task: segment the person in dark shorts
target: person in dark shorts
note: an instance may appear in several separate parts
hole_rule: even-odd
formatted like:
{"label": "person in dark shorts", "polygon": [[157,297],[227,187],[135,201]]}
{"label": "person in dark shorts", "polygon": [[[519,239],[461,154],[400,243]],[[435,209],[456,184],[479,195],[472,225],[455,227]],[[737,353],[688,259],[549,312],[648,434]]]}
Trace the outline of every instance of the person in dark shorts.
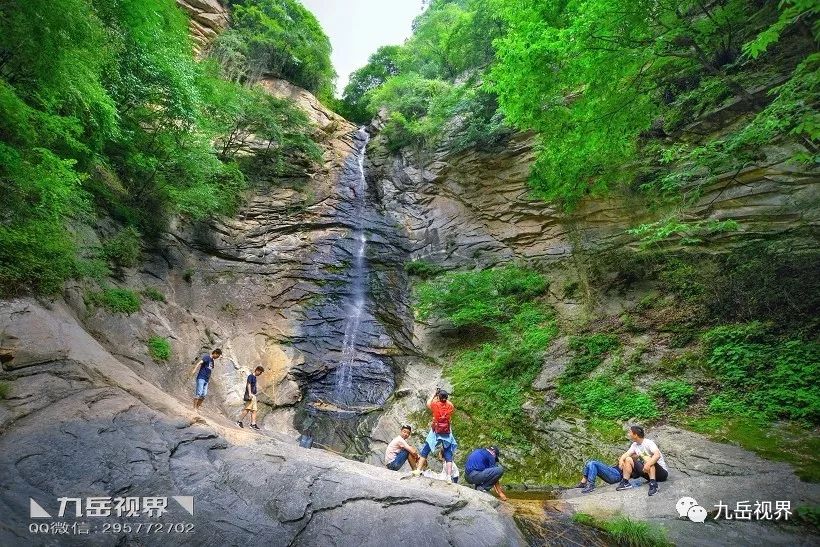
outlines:
{"label": "person in dark shorts", "polygon": [[475,486],[477,490],[487,492],[492,488],[503,502],[507,500],[506,496],[503,491],[500,484],[500,479],[504,472],[504,468],[499,464],[500,450],[496,445],[491,447],[476,449],[468,455],[465,464],[465,474],[467,482]]}
{"label": "person in dark shorts", "polygon": [[252,374],[247,377],[243,399],[246,403],[244,408],[237,423],[240,427],[244,427],[243,420],[248,413],[252,414],[250,427],[256,430],[260,429],[256,423],[257,411],[257,377],[261,375],[264,371],[263,366],[257,366]]}
{"label": "person in dark shorts", "polygon": [[622,480],[615,490],[625,490],[633,487],[628,479],[643,477],[649,481],[649,488],[648,495],[653,496],[659,491],[658,482],[665,482],[668,477],[668,468],[663,455],[654,441],[645,438],[644,429],[638,426],[631,426],[628,435],[633,442],[629,449],[619,458],[619,465],[622,471]]}
{"label": "person in dark shorts", "polygon": [[216,348],[209,354],[205,354],[200,357],[192,369],[191,374],[196,374],[196,378],[194,404],[194,410],[198,411],[207,395],[208,387],[212,371],[214,367],[215,360],[221,357],[222,353],[222,349]]}

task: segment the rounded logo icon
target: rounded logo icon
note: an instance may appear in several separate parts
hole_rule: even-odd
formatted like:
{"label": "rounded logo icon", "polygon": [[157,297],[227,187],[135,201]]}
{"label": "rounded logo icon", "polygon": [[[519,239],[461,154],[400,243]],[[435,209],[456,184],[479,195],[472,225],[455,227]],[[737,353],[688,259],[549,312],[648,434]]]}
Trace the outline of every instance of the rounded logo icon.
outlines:
{"label": "rounded logo icon", "polygon": [[702,523],[706,520],[707,514],[706,509],[698,505],[695,505],[689,509],[687,515],[690,520],[694,522],[698,522]]}
{"label": "rounded logo icon", "polygon": [[691,497],[681,497],[676,504],[676,509],[680,517],[686,517],[690,508],[698,505],[697,501]]}

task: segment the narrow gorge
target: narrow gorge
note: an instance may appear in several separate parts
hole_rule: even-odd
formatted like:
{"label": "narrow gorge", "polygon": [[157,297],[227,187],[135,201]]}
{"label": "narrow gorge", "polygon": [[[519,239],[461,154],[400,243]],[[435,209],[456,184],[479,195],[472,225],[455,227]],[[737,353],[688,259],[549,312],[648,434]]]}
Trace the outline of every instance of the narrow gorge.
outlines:
{"label": "narrow gorge", "polygon": [[[436,0],[425,2],[404,44],[380,47],[335,97],[329,40],[315,16],[298,0],[54,0],[0,3],[0,189],[9,201],[0,226],[0,545],[384,545],[398,533],[430,545],[816,545],[820,539],[819,237],[817,8],[798,2],[685,2],[678,6],[584,0],[560,6],[534,1]],[[509,503],[470,487],[384,469],[385,448],[406,423],[414,428],[409,442],[420,448],[430,425],[426,400],[440,386],[450,392],[459,469],[472,449],[500,445]],[[191,526],[187,534],[135,534],[122,528],[134,519],[110,516],[119,526],[84,536],[41,533],[35,509],[55,516],[63,498],[194,497],[194,510],[169,502],[170,516]],[[573,488],[587,459],[613,464],[629,445],[625,430],[639,423],[662,450],[671,476],[651,498],[644,483],[625,493],[603,483],[589,494]],[[719,519],[716,505],[788,500],[791,519]],[[201,412],[192,409],[194,365],[202,353],[221,347]],[[258,432],[237,424],[249,375],[258,365]],[[709,513],[703,524],[678,515],[676,501],[693,496]]]}

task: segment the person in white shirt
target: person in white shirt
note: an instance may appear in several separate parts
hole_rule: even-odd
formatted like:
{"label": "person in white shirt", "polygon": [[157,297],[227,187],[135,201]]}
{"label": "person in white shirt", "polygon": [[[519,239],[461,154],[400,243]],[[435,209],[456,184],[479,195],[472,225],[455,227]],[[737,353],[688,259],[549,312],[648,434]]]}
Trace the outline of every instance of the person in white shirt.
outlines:
{"label": "person in white shirt", "polygon": [[645,438],[643,427],[631,426],[629,430],[628,437],[633,441],[630,447],[619,459],[619,465],[622,471],[622,480],[615,490],[623,490],[633,488],[629,479],[642,477],[649,480],[649,488],[648,495],[652,496],[659,491],[658,483],[668,479],[668,468],[663,455],[655,442]]}
{"label": "person in white shirt", "polygon": [[403,425],[400,431],[400,434],[393,439],[387,446],[385,453],[385,464],[387,468],[394,471],[398,471],[408,460],[412,470],[416,469],[419,459],[418,451],[411,445],[407,441],[413,431],[410,425]]}

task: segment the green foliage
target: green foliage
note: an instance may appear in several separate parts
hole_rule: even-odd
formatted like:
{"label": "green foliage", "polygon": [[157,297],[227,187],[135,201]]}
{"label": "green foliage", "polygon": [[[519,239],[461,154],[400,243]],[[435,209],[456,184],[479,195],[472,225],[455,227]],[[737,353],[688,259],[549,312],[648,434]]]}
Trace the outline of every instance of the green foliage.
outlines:
{"label": "green foliage", "polygon": [[669,241],[674,241],[684,245],[699,245],[703,243],[703,237],[711,236],[718,233],[735,231],[739,230],[739,224],[733,220],[719,221],[715,220],[683,221],[675,217],[671,217],[666,219],[650,223],[642,224],[627,232],[638,237],[642,248],[646,249],[654,245]]}
{"label": "green foliage", "polygon": [[6,382],[0,382],[0,399],[6,399],[8,396],[10,389],[10,385]]}
{"label": "green foliage", "polygon": [[166,300],[165,295],[157,289],[153,287],[146,287],[142,292],[143,296],[147,298],[152,301],[161,302],[165,302]]}
{"label": "green foliage", "polygon": [[575,523],[598,528],[608,533],[612,540],[616,545],[628,547],[665,547],[673,545],[667,539],[665,530],[661,526],[631,519],[625,516],[619,515],[609,519],[600,519],[585,513],[574,513],[572,519]]}
{"label": "green foliage", "polygon": [[561,378],[561,382],[568,383],[584,379],[602,363],[606,354],[620,345],[616,335],[598,333],[590,335],[572,336],[568,346],[575,351],[575,355],[568,365]]}
{"label": "green foliage", "polygon": [[157,336],[153,336],[148,339],[147,345],[150,356],[156,361],[167,361],[171,355],[171,348],[170,343],[167,338]]}
{"label": "green foliage", "polygon": [[141,309],[141,302],[138,294],[131,290],[127,289],[108,288],[98,292],[93,292],[88,294],[88,300],[95,305],[104,307],[113,313],[118,313],[131,314],[137,312]]}
{"label": "green foliage", "polygon": [[532,299],[543,293],[548,285],[547,280],[538,273],[513,266],[469,272],[448,273],[438,278],[422,284],[417,290],[417,314],[420,319],[425,319],[433,315],[447,318],[456,326],[476,325],[499,329],[519,311],[523,303]]}
{"label": "green foliage", "polygon": [[753,40],[743,45],[743,52],[753,58],[757,58],[773,44],[777,42],[785,29],[800,21],[807,23],[813,21],[814,26],[813,30],[816,38],[820,31],[818,27],[817,17],[820,13],[820,5],[812,0],[784,0],[779,3],[781,11],[780,15],[774,23],[764,30]]}
{"label": "green foliage", "polygon": [[382,46],[373,54],[369,57],[367,65],[351,74],[349,82],[344,89],[341,103],[342,107],[339,113],[349,120],[362,124],[367,123],[377,114],[368,103],[368,94],[383,84],[390,78],[398,74],[397,56],[401,46]]}
{"label": "green foliage", "polygon": [[482,326],[493,330],[496,339],[460,353],[445,370],[452,382],[460,424],[459,438],[470,447],[484,442],[494,441],[526,446],[530,428],[522,407],[531,385],[541,368],[544,352],[557,331],[552,312],[534,299],[546,289],[547,281],[535,272],[512,267],[479,271],[450,273],[422,284],[417,291],[417,310],[420,315],[446,318],[457,326]]}
{"label": "green foliage", "polygon": [[573,403],[587,416],[608,419],[626,420],[631,419],[650,420],[658,417],[659,413],[655,403],[650,396],[633,388],[628,382],[614,382],[606,378],[597,377],[574,383],[562,383],[559,387],[559,393]]}
{"label": "green foliage", "polygon": [[104,246],[103,256],[120,268],[137,263],[139,247],[137,233],[153,238],[164,229],[167,218],[180,213],[199,219],[218,213],[229,213],[239,204],[245,183],[232,143],[215,151],[214,144],[231,143],[233,134],[254,130],[269,143],[263,155],[283,171],[283,155],[303,157],[306,165],[317,159],[318,149],[307,139],[307,118],[290,105],[219,77],[212,63],[197,63],[193,56],[186,16],[172,0],[127,1],[123,0],[36,0],[0,4],[0,191],[6,200],[5,213],[0,213],[0,287],[3,295],[57,292],[68,277],[103,273],[100,262],[76,257],[84,252],[66,226],[93,220],[96,205],[127,228]]}
{"label": "green foliage", "polygon": [[132,227],[126,227],[111,238],[103,243],[103,256],[118,267],[132,267],[137,265],[140,255],[140,235],[138,231]]}
{"label": "green foliage", "polygon": [[703,339],[709,368],[721,382],[726,392],[711,400],[710,410],[714,412],[751,413],[772,418],[787,418],[816,423],[820,422],[820,387],[816,382],[820,369],[820,346],[817,342],[794,339],[781,339],[770,334],[770,328],[758,321],[745,324],[723,325],[704,332]]}
{"label": "green foliage", "polygon": [[423,279],[429,279],[436,276],[442,272],[442,268],[434,264],[421,259],[418,259],[405,263],[404,268],[408,275],[417,277]]}
{"label": "green foliage", "polygon": [[330,60],[331,46],[316,17],[296,0],[231,0],[231,27],[220,35],[213,46],[213,54],[228,69],[226,76],[233,80],[255,81],[263,74],[269,74],[292,82],[316,94],[320,99],[333,97],[333,81],[336,75]]}
{"label": "green foliage", "polygon": [[666,406],[669,410],[685,410],[694,395],[694,389],[692,385],[682,380],[665,380],[653,386],[652,391],[656,398],[663,400]]}
{"label": "green foliage", "polygon": [[353,73],[344,94],[342,112],[360,122],[368,121],[384,106],[391,114],[383,131],[392,150],[411,145],[419,152],[428,151],[447,134],[454,134],[453,146],[459,149],[476,145],[487,148],[503,140],[510,132],[498,110],[495,94],[482,88],[483,73],[494,58],[492,40],[503,32],[503,26],[492,7],[492,0],[434,0],[416,20],[412,37],[402,46],[381,47],[370,59],[366,66]]}

